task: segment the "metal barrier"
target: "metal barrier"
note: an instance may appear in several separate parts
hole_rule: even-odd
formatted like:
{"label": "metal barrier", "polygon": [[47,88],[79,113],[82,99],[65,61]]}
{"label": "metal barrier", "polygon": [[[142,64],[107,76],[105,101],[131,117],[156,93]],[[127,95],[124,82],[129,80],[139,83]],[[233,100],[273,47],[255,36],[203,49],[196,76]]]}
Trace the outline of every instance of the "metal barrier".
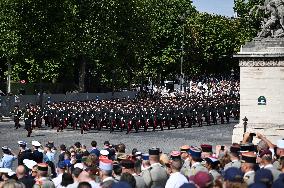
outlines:
{"label": "metal barrier", "polygon": [[[136,91],[127,91],[123,92],[114,92],[112,96],[112,92],[104,93],[81,93],[59,94],[43,94],[43,105],[47,102],[54,102],[79,101],[92,100],[101,99],[122,98],[127,97],[131,98],[135,98],[135,97],[137,93]],[[40,95],[15,95],[11,96],[0,96],[0,116],[9,116],[11,111],[13,110],[15,105],[17,105],[21,108],[24,108],[26,104],[30,103],[33,104],[39,104],[40,99]]]}

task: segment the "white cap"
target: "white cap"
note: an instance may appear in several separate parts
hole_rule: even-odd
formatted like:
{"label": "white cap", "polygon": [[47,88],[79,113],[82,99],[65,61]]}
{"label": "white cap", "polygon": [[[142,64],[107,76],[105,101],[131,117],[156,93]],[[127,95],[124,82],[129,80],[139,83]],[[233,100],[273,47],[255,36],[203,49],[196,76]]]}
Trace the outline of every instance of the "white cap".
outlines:
{"label": "white cap", "polygon": [[41,145],[38,141],[32,141],[32,145],[38,147],[42,146]]}
{"label": "white cap", "polygon": [[101,150],[100,153],[101,155],[105,156],[109,155],[109,151],[105,150]]}
{"label": "white cap", "polygon": [[8,168],[0,168],[0,173],[7,173],[12,172],[12,170]]}
{"label": "white cap", "polygon": [[15,172],[11,171],[9,173],[8,171],[8,176],[12,176],[16,174]]}
{"label": "white cap", "polygon": [[30,169],[31,169],[36,165],[38,164],[35,162],[35,161],[27,159],[24,159],[23,162],[23,164],[29,168]]}
{"label": "white cap", "polygon": [[76,163],[74,166],[74,168],[78,168],[82,170],[84,169],[84,165],[81,163]]}
{"label": "white cap", "polygon": [[283,140],[278,140],[277,143],[277,147],[281,149],[284,149],[284,140],[282,139]]}
{"label": "white cap", "polygon": [[20,145],[27,145],[27,143],[23,141],[18,141],[17,143]]}

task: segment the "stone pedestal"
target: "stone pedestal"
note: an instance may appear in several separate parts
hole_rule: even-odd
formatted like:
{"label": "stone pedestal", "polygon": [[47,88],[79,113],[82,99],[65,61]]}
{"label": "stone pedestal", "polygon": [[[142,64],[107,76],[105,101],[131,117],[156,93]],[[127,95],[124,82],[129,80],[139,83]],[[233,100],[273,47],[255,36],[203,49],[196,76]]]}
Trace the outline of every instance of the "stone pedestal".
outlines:
{"label": "stone pedestal", "polygon": [[[242,47],[240,52],[235,57],[239,58],[240,74],[240,120],[246,116],[248,120],[247,131],[256,133],[257,132],[262,133],[275,143],[277,139],[284,138],[284,39],[268,39],[256,40],[248,43]],[[238,142],[242,140],[244,129],[242,119],[239,124],[235,126],[233,131],[232,142]]]}

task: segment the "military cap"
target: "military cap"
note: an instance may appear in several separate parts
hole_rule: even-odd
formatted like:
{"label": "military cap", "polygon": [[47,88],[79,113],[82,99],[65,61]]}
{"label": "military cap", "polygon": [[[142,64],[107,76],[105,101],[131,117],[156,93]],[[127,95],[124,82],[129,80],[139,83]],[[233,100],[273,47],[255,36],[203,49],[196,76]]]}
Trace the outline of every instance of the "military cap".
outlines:
{"label": "military cap", "polygon": [[38,166],[38,170],[41,171],[48,171],[48,164],[44,163],[40,163],[36,166]]}
{"label": "military cap", "polygon": [[240,152],[248,152],[255,151],[255,146],[251,143],[249,144],[241,144],[240,147]]}
{"label": "military cap", "polygon": [[192,157],[201,158],[201,153],[202,151],[197,147],[191,147],[188,152]]}
{"label": "military cap", "polygon": [[264,150],[259,154],[260,159],[261,158],[265,155],[271,155],[272,157],[272,152],[268,149]]}
{"label": "military cap", "polygon": [[143,154],[142,155],[142,160],[149,160],[149,154],[145,153]]}
{"label": "military cap", "polygon": [[160,153],[160,152],[159,148],[152,148],[150,149],[149,150],[149,155],[159,155]]}
{"label": "military cap", "polygon": [[217,158],[213,157],[208,157],[204,159],[207,163],[212,164],[219,164],[219,160]]}
{"label": "military cap", "polygon": [[172,151],[170,154],[170,159],[172,160],[181,159],[181,152],[179,151]]}
{"label": "military cap", "polygon": [[6,146],[3,146],[2,149],[3,152],[9,152],[10,150],[11,149]]}
{"label": "military cap", "polygon": [[278,140],[277,143],[277,147],[281,149],[284,149],[284,139],[280,140]]}
{"label": "military cap", "polygon": [[230,152],[233,153],[239,154],[237,153],[239,153],[241,149],[239,144],[233,144],[230,148]]}
{"label": "military cap", "polygon": [[247,163],[251,163],[255,164],[256,162],[256,154],[255,154],[251,152],[245,152],[247,153],[242,153],[241,158],[241,162]]}
{"label": "military cap", "polygon": [[212,145],[204,144],[201,145],[202,152],[212,152]]}
{"label": "military cap", "polygon": [[113,162],[112,161],[108,159],[103,159],[105,160],[100,160],[99,164],[99,168],[102,170],[104,170],[109,171],[113,169]]}
{"label": "military cap", "polygon": [[108,156],[109,155],[109,151],[107,150],[102,150],[101,149],[100,154],[104,156]]}
{"label": "military cap", "polygon": [[232,167],[228,168],[226,171],[225,169],[224,176],[224,180],[226,180],[232,182],[243,182],[243,175],[242,171],[238,168],[234,167]]}
{"label": "military cap", "polygon": [[180,146],[180,151],[181,153],[185,153],[189,151],[190,147],[191,146],[185,145],[181,147]]}
{"label": "military cap", "polygon": [[256,171],[254,179],[256,183],[262,183],[266,185],[270,185],[269,184],[271,185],[273,181],[273,175],[271,171],[272,170],[266,169],[258,169],[260,170]]}
{"label": "military cap", "polygon": [[22,147],[24,147],[28,144],[26,142],[22,141],[18,141],[18,145]]}
{"label": "military cap", "polygon": [[34,160],[25,159],[24,158],[23,163],[28,169],[32,169],[33,167],[37,165],[37,162],[33,161]]}
{"label": "military cap", "polygon": [[8,168],[0,168],[0,173],[6,173],[9,174],[7,173],[12,172],[12,170]]}
{"label": "military cap", "polygon": [[42,145],[37,141],[32,141],[32,146],[39,147]]}

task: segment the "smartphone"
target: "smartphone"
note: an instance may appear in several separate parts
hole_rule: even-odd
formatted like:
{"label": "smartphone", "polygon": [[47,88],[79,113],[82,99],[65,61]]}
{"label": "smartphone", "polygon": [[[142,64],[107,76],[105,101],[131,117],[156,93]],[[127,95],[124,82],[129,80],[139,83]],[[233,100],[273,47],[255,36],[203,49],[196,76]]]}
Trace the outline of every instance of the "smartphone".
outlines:
{"label": "smartphone", "polygon": [[224,150],[225,146],[222,145],[220,150]]}
{"label": "smartphone", "polygon": [[257,135],[254,133],[250,133],[250,137],[253,137]]}

